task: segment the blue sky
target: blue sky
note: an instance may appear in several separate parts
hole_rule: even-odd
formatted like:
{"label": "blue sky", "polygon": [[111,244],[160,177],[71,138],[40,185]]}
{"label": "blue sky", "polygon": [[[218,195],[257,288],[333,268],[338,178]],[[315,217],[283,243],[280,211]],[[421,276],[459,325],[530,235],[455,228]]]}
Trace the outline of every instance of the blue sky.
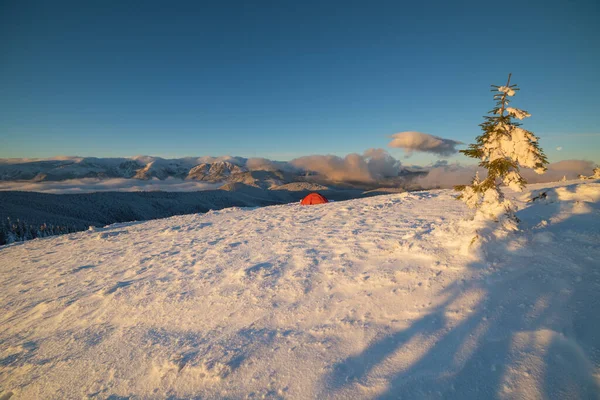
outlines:
{"label": "blue sky", "polygon": [[[168,157],[212,155],[256,156],[284,160],[307,154],[345,154],[375,147],[386,148],[391,133],[413,130],[470,143],[478,133],[482,117],[493,105],[488,85],[504,83],[509,71],[521,89],[513,104],[533,114],[523,126],[537,134],[551,161],[578,158],[600,162],[599,106],[600,80],[600,5],[594,0],[521,2],[447,1],[404,2],[400,1],[192,1],[23,1],[1,1],[0,7],[0,157],[46,157],[58,155],[123,156],[146,154]],[[417,153],[403,163],[425,163],[437,160],[437,156]],[[388,149],[393,156],[403,158],[402,149]],[[450,160],[467,161],[461,155]]]}

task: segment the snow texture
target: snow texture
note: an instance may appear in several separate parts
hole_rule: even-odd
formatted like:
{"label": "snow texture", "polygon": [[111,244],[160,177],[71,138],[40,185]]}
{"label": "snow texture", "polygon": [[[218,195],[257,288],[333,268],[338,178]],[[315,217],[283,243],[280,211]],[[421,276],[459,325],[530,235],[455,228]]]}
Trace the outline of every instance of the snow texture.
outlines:
{"label": "snow texture", "polygon": [[520,197],[508,189],[507,197],[517,206],[521,231],[483,243],[474,253],[470,241],[485,222],[467,219],[473,214],[449,189],[397,194],[305,207],[295,204],[249,209],[236,208],[138,223],[124,223],[78,233],[0,247],[0,398],[23,399],[93,398],[104,399],[185,399],[252,398],[321,399],[426,398],[475,399],[600,398],[600,191],[600,183],[592,180],[534,185]]}

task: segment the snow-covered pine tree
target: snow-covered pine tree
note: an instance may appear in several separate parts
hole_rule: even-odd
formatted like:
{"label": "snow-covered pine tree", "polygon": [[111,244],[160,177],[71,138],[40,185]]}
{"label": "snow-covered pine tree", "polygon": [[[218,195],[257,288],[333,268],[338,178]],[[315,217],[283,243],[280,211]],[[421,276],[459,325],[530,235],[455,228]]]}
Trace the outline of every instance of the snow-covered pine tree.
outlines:
{"label": "snow-covered pine tree", "polygon": [[497,221],[503,220],[515,229],[517,221],[512,203],[505,199],[500,188],[500,182],[508,186],[515,191],[521,191],[526,183],[519,171],[519,167],[533,168],[536,173],[543,174],[546,170],[547,159],[539,145],[537,137],[531,132],[522,128],[514,119],[523,120],[531,115],[525,111],[515,108],[509,107],[510,98],[514,96],[519,89],[516,84],[510,84],[511,74],[509,74],[507,84],[503,86],[492,85],[492,90],[496,104],[480,126],[484,132],[476,138],[476,143],[469,145],[467,149],[461,151],[464,155],[481,160],[478,165],[487,169],[487,177],[482,181],[476,176],[471,185],[465,185],[455,186],[456,190],[461,192],[460,197],[470,208],[477,208],[479,213],[485,218]]}
{"label": "snow-covered pine tree", "polygon": [[595,179],[599,179],[600,177],[600,167],[596,167],[593,171],[593,176],[591,176]]}

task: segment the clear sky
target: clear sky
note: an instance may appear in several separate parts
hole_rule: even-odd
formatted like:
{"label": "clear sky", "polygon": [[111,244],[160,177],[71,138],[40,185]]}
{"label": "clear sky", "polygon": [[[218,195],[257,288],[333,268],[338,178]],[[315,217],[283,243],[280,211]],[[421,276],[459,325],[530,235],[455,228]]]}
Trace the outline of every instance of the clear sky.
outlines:
{"label": "clear sky", "polygon": [[[537,134],[551,161],[579,158],[600,162],[600,4],[597,0],[488,2],[484,1],[209,1],[59,1],[0,0],[0,157],[45,157],[59,155],[104,156],[127,156],[145,154],[169,157],[213,155],[258,156],[282,160],[310,154],[345,154],[373,147],[385,148],[394,132],[413,130],[470,143],[478,133],[482,117],[493,106],[489,84],[504,84],[509,71],[521,89],[513,104],[533,114],[523,126]],[[439,157],[416,154],[405,163],[428,163]],[[395,157],[402,157],[402,149],[388,149]]]}

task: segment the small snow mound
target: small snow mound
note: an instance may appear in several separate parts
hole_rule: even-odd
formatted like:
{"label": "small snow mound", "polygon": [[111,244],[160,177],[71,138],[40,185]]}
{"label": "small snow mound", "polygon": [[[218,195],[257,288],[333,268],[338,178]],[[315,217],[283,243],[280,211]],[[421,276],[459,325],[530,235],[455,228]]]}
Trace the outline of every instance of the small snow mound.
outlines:
{"label": "small snow mound", "polygon": [[540,201],[544,203],[552,203],[560,201],[581,202],[589,202],[591,203],[600,201],[600,183],[585,183],[553,188],[534,190],[521,197],[523,201],[531,202]]}

